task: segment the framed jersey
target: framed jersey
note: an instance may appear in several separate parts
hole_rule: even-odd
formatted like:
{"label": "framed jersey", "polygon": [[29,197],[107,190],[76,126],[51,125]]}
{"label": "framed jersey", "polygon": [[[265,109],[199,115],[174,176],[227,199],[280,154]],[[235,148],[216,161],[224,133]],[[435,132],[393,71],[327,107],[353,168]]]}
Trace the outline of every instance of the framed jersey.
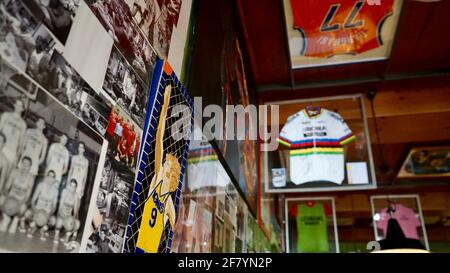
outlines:
{"label": "framed jersey", "polygon": [[359,0],[327,0],[323,1],[305,0],[283,0],[286,30],[292,69],[310,67],[382,60],[389,58],[395,35],[396,29],[402,6],[402,0],[385,0],[381,1]]}
{"label": "framed jersey", "polygon": [[311,197],[309,198],[285,198],[285,215],[286,253],[339,253],[339,245],[335,205],[334,197]]}
{"label": "framed jersey", "polygon": [[[279,132],[278,143],[278,149],[274,151],[262,152],[260,156],[261,172],[261,178],[266,192],[272,193],[359,190],[376,188],[376,179],[370,144],[370,139],[364,106],[365,102],[363,95],[357,94],[348,96],[326,97],[313,99],[272,102],[266,102],[266,105],[279,105],[279,120],[277,124],[266,123],[267,130]],[[279,183],[280,170],[283,174],[283,183]]]}
{"label": "framed jersey", "polygon": [[410,241],[416,241],[415,247],[409,246],[408,248],[430,250],[420,199],[420,196],[415,194],[407,194],[405,195],[375,195],[370,197],[374,235],[377,242],[382,250],[397,248],[406,248],[406,247],[393,244],[389,242],[394,238],[401,242],[404,238]]}
{"label": "framed jersey", "polygon": [[176,220],[188,153],[189,139],[191,133],[193,121],[193,102],[181,84],[167,61],[159,60],[155,69],[150,92],[149,114],[147,118],[143,141],[145,141],[139,156],[139,169],[132,198],[124,248],[124,252],[135,253],[143,253],[170,252],[173,232]]}

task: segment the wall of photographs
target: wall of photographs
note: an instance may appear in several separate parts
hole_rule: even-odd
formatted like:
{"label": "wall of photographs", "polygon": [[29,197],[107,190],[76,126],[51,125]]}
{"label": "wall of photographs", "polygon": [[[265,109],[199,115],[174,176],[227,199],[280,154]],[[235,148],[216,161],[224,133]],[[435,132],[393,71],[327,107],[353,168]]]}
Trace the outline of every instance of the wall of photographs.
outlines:
{"label": "wall of photographs", "polygon": [[180,28],[178,22],[189,21],[192,0],[135,0],[119,1],[72,0],[26,1],[6,0],[0,2],[0,182],[0,251],[41,252],[121,252],[136,172],[136,163],[141,143],[153,70],[157,59],[169,57],[172,39],[175,43],[173,56],[180,52],[188,31]]}
{"label": "wall of photographs", "polygon": [[[5,0],[0,3],[0,252],[89,252],[112,253],[122,252],[146,118],[153,71],[159,58],[168,58],[176,74],[183,74],[190,23],[192,0],[84,0],[71,0],[27,1]],[[172,247],[172,252],[264,252],[274,248],[250,212],[256,213],[256,167],[255,142],[242,141],[227,147],[221,147],[242,189],[237,190],[211,147],[192,148],[175,226]],[[227,94],[235,97],[233,103],[250,104],[241,50],[237,37],[233,34],[221,60],[221,65],[227,72],[221,85],[230,87]],[[235,154],[241,155],[235,167],[229,158]],[[218,178],[206,182],[205,172]]]}
{"label": "wall of photographs", "polygon": [[[178,214],[178,219],[174,231],[174,237],[172,243],[172,252],[185,253],[236,253],[269,252],[273,248],[272,243],[276,245],[279,242],[271,242],[258,224],[256,220],[249,211],[249,207],[239,193],[219,160],[216,152],[205,136],[202,140],[192,140],[190,144],[190,151],[188,156],[185,180],[183,184],[183,191]],[[194,133],[202,134],[198,126],[194,126]]]}

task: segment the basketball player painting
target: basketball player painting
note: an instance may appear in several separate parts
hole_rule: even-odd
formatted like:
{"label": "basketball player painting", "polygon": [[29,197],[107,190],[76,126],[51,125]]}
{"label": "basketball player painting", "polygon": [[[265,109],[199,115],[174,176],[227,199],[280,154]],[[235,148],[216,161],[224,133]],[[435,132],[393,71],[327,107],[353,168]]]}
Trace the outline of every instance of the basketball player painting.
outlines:
{"label": "basketball player painting", "polygon": [[163,103],[156,133],[155,154],[155,176],[153,177],[150,185],[148,198],[145,204],[142,220],[140,226],[140,231],[137,242],[137,247],[146,252],[150,253],[161,252],[165,251],[166,247],[165,243],[169,235],[167,230],[172,229],[175,225],[176,214],[172,193],[176,192],[178,187],[181,167],[176,156],[169,154],[164,154],[163,142],[168,109],[172,89],[170,85],[165,88],[164,103]]}

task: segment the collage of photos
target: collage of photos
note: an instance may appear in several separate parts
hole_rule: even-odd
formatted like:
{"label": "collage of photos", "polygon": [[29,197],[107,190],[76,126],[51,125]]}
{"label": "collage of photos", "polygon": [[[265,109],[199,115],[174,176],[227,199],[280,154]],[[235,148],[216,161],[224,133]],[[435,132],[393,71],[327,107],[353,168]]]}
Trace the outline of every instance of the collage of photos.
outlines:
{"label": "collage of photos", "polygon": [[90,8],[106,30],[114,40],[115,45],[120,49],[123,55],[129,63],[145,83],[149,85],[150,76],[153,71],[154,66],[157,59],[157,55],[145,38],[135,23],[132,18],[131,13],[124,0],[111,0],[107,1],[101,0],[87,0],[86,2]]}
{"label": "collage of photos", "polygon": [[0,33],[0,53],[3,59],[12,64],[20,70],[25,72],[36,82],[47,91],[61,103],[90,126],[103,135],[106,130],[110,108],[104,99],[91,88],[55,48],[56,42],[53,35],[45,25],[37,23],[30,24],[31,19],[38,18],[34,14],[29,6],[34,1],[10,1],[0,3],[0,11],[4,16],[2,31]]}
{"label": "collage of photos", "polygon": [[173,29],[177,26],[179,15],[181,10],[182,0],[125,0],[137,25],[138,25],[145,34],[151,45],[158,51],[160,55],[167,59],[168,56],[170,43],[171,41]]}
{"label": "collage of photos", "polygon": [[[110,99],[102,93],[97,94],[72,66],[62,54],[63,48],[62,44],[67,38],[70,28],[55,27],[56,23],[50,19],[46,21],[41,13],[52,14],[46,10],[57,9],[61,14],[60,19],[72,22],[73,16],[80,3],[75,1],[59,1],[1,1],[0,6],[0,55],[2,62],[2,92],[11,86],[21,89],[22,94],[26,95],[27,99],[35,101],[40,99],[41,94],[45,93],[49,101],[53,101],[68,113],[72,112],[78,119],[78,124],[98,133],[109,142],[106,162],[103,173],[97,200],[97,208],[102,220],[100,225],[90,237],[88,249],[95,252],[121,252],[124,234],[127,221],[132,190],[134,184],[136,164],[145,117],[148,94],[148,79],[157,57],[151,47],[147,47],[153,66],[145,66],[135,58],[125,58],[117,48],[113,47],[104,83],[104,89],[117,104],[113,105]],[[64,186],[72,181],[64,175],[71,171],[70,159],[72,154],[76,155],[79,150],[87,154],[87,147],[83,144],[79,148],[65,149],[61,146],[75,145],[69,137],[63,137],[60,143],[50,150],[58,155],[61,167],[49,172],[59,180],[63,180]],[[82,168],[87,172],[86,161],[81,158],[72,162],[78,162],[78,175],[82,175]],[[62,7],[70,9],[71,15],[66,18]],[[145,50],[146,46],[137,46],[133,50]],[[9,172],[1,170],[0,177],[4,176]],[[46,154],[37,157],[44,162]],[[47,109],[42,108],[38,113],[46,113]],[[43,231],[42,239],[46,239],[46,231]],[[25,224],[32,223],[26,218]],[[65,251],[57,248],[53,251]],[[49,226],[49,231],[56,228]],[[16,73],[16,69],[24,73]],[[80,224],[84,225],[85,218]]]}
{"label": "collage of photos", "polygon": [[213,210],[214,206],[213,202],[214,196],[211,192],[211,187],[206,187],[194,191],[194,192],[185,194],[180,206],[180,210],[174,233],[178,235],[173,238],[171,251],[177,253],[210,253],[212,250],[213,239],[212,235],[213,221]]}
{"label": "collage of photos", "polygon": [[108,141],[108,145],[107,155],[101,179],[100,187],[97,198],[97,205],[99,221],[93,234],[89,237],[87,251],[95,253],[117,253],[122,252],[122,249],[128,217],[135,178],[135,172],[139,150],[142,131],[122,109],[116,106],[111,111],[105,136]]}
{"label": "collage of photos", "polygon": [[35,99],[29,99],[29,90],[38,88],[28,77],[23,75],[8,63],[0,59],[0,135],[0,252],[70,252],[81,245],[86,224],[90,225],[87,213],[94,208],[94,199],[95,191],[100,181],[96,176],[98,168],[104,165],[100,160],[106,148],[102,137],[82,122],[42,89],[37,89]]}
{"label": "collage of photos", "polygon": [[[191,139],[187,163],[187,171],[183,185],[183,191],[180,206],[180,210],[175,229],[171,252],[184,253],[239,252],[246,251],[246,217],[251,214],[244,199],[240,198],[233,183],[218,158],[216,151],[204,136],[202,140]],[[194,125],[193,136],[202,135],[200,126]]]}

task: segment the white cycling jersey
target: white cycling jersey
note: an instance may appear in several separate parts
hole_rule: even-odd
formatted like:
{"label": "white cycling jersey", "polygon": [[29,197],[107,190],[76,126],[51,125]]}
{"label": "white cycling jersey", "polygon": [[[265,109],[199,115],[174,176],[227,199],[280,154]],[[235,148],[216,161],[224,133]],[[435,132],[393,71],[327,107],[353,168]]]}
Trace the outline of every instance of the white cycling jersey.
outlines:
{"label": "white cycling jersey", "polygon": [[282,129],[278,141],[282,144],[290,148],[290,180],[297,185],[309,182],[320,181],[326,181],[338,184],[342,184],[344,177],[344,150],[343,146],[356,138],[346,123],[339,114],[322,108],[318,108],[313,115],[310,110],[304,109],[289,117],[286,123]]}

